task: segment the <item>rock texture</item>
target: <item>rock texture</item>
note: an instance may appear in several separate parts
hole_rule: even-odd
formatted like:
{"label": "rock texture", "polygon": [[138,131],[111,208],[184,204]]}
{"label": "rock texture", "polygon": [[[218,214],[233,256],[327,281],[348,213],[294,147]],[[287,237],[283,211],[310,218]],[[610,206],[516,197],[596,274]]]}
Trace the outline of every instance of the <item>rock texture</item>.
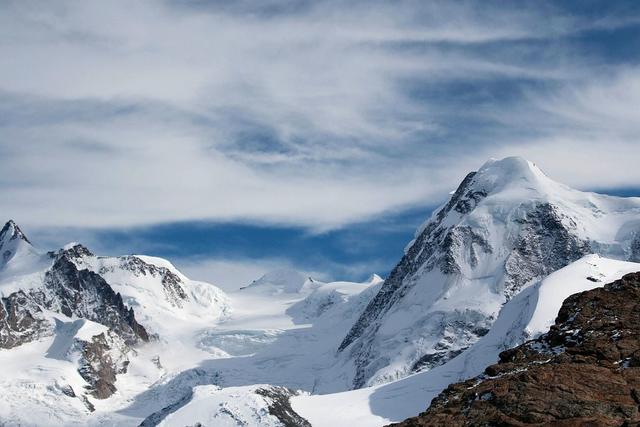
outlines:
{"label": "rock texture", "polygon": [[30,241],[18,226],[13,220],[9,220],[0,231],[0,266],[7,263],[10,259],[14,257],[19,250],[21,245],[30,245]]}
{"label": "rock texture", "polygon": [[529,425],[588,426],[634,426],[640,423],[640,273],[632,273],[604,287],[576,294],[566,299],[551,330],[537,339],[500,354],[500,362],[487,368],[482,376],[464,382],[451,385],[433,401],[426,412],[396,425],[401,426],[521,426]]}
{"label": "rock texture", "polygon": [[86,388],[92,396],[98,399],[105,399],[111,396],[116,390],[116,375],[126,373],[129,361],[126,355],[130,350],[117,335],[110,331],[107,334],[103,333],[93,336],[89,342],[85,341],[78,342],[78,346],[81,353],[80,364],[78,371],[83,378],[88,384]]}
{"label": "rock texture", "polygon": [[578,238],[572,231],[577,229],[576,222],[573,218],[563,215],[556,206],[550,203],[540,203],[526,213],[526,217],[516,221],[523,225],[513,248],[505,262],[506,277],[505,281],[504,292],[509,299],[516,294],[534,278],[544,277],[593,251],[589,242]]}
{"label": "rock texture", "polygon": [[277,418],[282,423],[283,427],[311,427],[310,423],[293,410],[290,403],[290,398],[298,393],[285,387],[271,386],[257,389],[255,393],[264,397],[267,401],[269,414]]}
{"label": "rock texture", "polygon": [[[74,316],[91,320],[109,327],[129,345],[150,340],[146,329],[136,321],[133,309],[125,305],[120,294],[115,292],[109,284],[99,275],[86,269],[79,269],[73,259],[89,254],[89,250],[79,245],[55,253],[49,253],[48,257],[53,258],[53,264],[44,274],[42,285],[28,289],[15,291],[0,299],[0,348],[11,348],[53,333],[53,324],[43,316],[43,310],[49,310],[70,317]],[[9,240],[18,238],[28,242],[18,227],[9,222],[2,230],[15,230]]]}
{"label": "rock texture", "polygon": [[113,330],[124,339],[127,344],[133,344],[139,341],[148,341],[149,337],[144,327],[136,321],[133,309],[125,305],[120,294],[113,291],[111,287],[100,275],[88,270],[79,270],[64,251],[56,260],[50,270],[46,273],[43,290],[34,293],[35,299],[48,309],[62,313],[69,317],[73,315],[103,324]]}
{"label": "rock texture", "polygon": [[44,318],[41,308],[33,300],[22,291],[18,291],[0,299],[0,348],[9,349],[17,346],[51,334],[52,330],[51,324]]}

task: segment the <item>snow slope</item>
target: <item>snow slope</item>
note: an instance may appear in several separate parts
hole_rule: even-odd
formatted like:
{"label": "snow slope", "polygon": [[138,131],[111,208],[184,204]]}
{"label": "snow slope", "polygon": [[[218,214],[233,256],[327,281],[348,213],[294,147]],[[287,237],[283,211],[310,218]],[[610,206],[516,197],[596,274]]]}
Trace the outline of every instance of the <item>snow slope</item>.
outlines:
{"label": "snow slope", "polygon": [[75,259],[77,264],[99,274],[118,292],[122,295],[126,303],[139,313],[139,320],[153,333],[166,340],[171,334],[181,334],[184,328],[193,329],[195,325],[209,325],[215,323],[229,315],[231,309],[227,296],[219,289],[209,284],[190,280],[176,269],[169,261],[160,258],[136,255],[121,257],[99,257],[86,255]]}
{"label": "snow slope", "polygon": [[[149,414],[149,408],[127,411],[136,398],[167,378],[192,368],[211,355],[196,346],[197,337],[203,328],[211,328],[230,313],[229,301],[222,291],[212,285],[189,280],[165,260],[145,256],[97,257],[80,244],[70,244],[55,252],[43,253],[37,251],[15,223],[9,220],[0,235],[1,247],[8,254],[0,266],[0,296],[3,304],[0,313],[0,335],[22,328],[13,340],[8,338],[0,352],[0,362],[3,367],[0,394],[0,419],[8,425],[27,423],[33,425],[137,424]],[[77,313],[101,313],[114,317],[113,306],[98,307],[112,297],[126,305],[120,310],[131,317],[134,310],[138,320],[153,335],[150,342],[125,343],[117,330],[108,326],[116,323],[97,323],[108,319],[98,317],[93,321],[79,317]],[[109,386],[93,382],[103,378],[110,382],[111,369],[116,369],[114,381],[115,391],[111,392]],[[79,306],[67,306],[68,301],[75,301]]]}
{"label": "snow slope", "polygon": [[[196,405],[201,396],[209,396],[224,406],[215,417],[220,424],[242,418],[255,425],[280,425],[265,409],[274,402],[273,393],[289,396],[292,392],[260,384],[273,384],[311,390],[342,390],[347,388],[346,375],[354,366],[335,366],[335,352],[340,340],[382,284],[378,276],[365,283],[323,283],[289,271],[270,272],[247,288],[227,295],[212,285],[189,280],[166,260],[145,256],[100,257],[74,242],[56,251],[44,254],[34,250],[25,236],[22,246],[0,269],[0,291],[4,294],[48,290],[52,266],[64,260],[70,273],[89,272],[107,283],[136,314],[136,319],[152,337],[149,342],[128,346],[111,334],[109,327],[73,315],[69,317],[43,307],[42,318],[49,325],[41,336],[11,349],[0,349],[0,361],[13,371],[3,376],[0,394],[0,419],[10,424],[32,423],[39,425],[137,425],[143,422],[177,422],[174,413],[189,401]],[[91,394],[95,388],[80,372],[90,356],[82,352],[101,335],[109,347],[105,350],[118,370],[114,382],[115,391],[101,400]],[[102,359],[93,361],[94,370],[103,366],[106,356],[99,354]],[[65,272],[59,271],[61,283],[71,280]],[[241,395],[245,397],[245,404],[239,404]],[[234,398],[237,404],[222,401]],[[270,396],[261,395],[268,388]],[[102,374],[92,371],[93,378]]]}
{"label": "snow slope", "polygon": [[409,374],[433,368],[449,360],[474,343],[490,329],[504,303],[535,282],[589,253],[625,260],[640,260],[640,198],[622,198],[578,191],[550,180],[536,165],[521,158],[511,157],[500,160],[491,160],[465,178],[448,202],[420,227],[402,259],[340,345],[341,357],[355,361],[356,368],[352,383],[354,388],[396,380]]}
{"label": "snow slope", "polygon": [[330,392],[348,389],[350,375],[354,368],[352,363],[341,364],[335,356],[340,340],[381,286],[380,280],[377,276],[364,283],[340,282],[326,283],[314,282],[319,286],[311,292],[271,294],[251,291],[247,288],[228,294],[233,308],[232,314],[214,328],[202,331],[199,347],[210,352],[214,358],[200,365],[204,370],[222,372],[218,385],[239,386],[260,383],[278,385],[315,392]]}
{"label": "snow slope", "polygon": [[[273,391],[281,393],[284,400],[289,398],[290,392],[285,389],[280,389],[267,385],[254,385],[254,386],[221,388],[214,386],[199,386],[194,389],[194,393],[188,404],[177,411],[168,415],[159,425],[165,427],[181,427],[194,424],[198,422],[205,426],[227,427],[244,426],[279,427],[294,425],[305,426],[301,424],[286,424],[277,416],[272,414],[274,407]],[[285,419],[290,422],[295,420]]]}
{"label": "snow slope", "polygon": [[392,383],[345,392],[323,395],[305,395],[292,398],[292,408],[316,427],[332,427],[362,425],[371,426],[380,426],[390,422],[397,422],[424,411],[431,400],[450,384],[465,379],[481,374],[487,366],[497,362],[499,353],[546,332],[553,323],[564,299],[573,294],[602,286],[620,278],[627,273],[640,271],[640,264],[603,258],[597,255],[587,255],[579,260],[551,274],[547,278],[528,288],[505,304],[490,331],[471,347],[448,362],[429,371],[416,374]]}
{"label": "snow slope", "polygon": [[283,294],[298,294],[311,292],[319,287],[322,283],[305,276],[299,272],[294,270],[278,269],[267,273],[244,288],[242,289],[246,292],[259,292],[274,295]]}

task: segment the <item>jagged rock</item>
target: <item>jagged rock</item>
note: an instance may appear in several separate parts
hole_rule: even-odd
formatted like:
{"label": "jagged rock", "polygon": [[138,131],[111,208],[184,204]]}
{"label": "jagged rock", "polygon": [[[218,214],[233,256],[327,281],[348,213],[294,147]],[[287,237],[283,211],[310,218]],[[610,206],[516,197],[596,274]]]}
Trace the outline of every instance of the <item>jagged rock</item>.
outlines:
{"label": "jagged rock", "polygon": [[140,340],[148,341],[149,337],[144,327],[136,321],[133,309],[126,307],[119,293],[115,293],[111,287],[100,275],[88,270],[80,270],[65,254],[61,254],[45,276],[43,289],[33,292],[32,295],[37,302],[47,308],[61,313],[69,317],[73,315],[100,323],[110,328],[120,335],[129,344],[133,344]]}
{"label": "jagged rock", "polygon": [[81,341],[79,345],[81,352],[80,366],[78,371],[88,384],[87,389],[94,398],[103,399],[110,397],[116,390],[115,382],[117,374],[126,373],[127,367],[129,363],[126,354],[129,350],[125,343],[116,335],[112,332],[107,334],[103,333],[92,337],[90,342]]}
{"label": "jagged rock", "polygon": [[51,334],[52,330],[50,323],[44,317],[41,308],[30,298],[22,291],[18,291],[0,299],[0,348],[12,348],[20,345]]}
{"label": "jagged rock", "polygon": [[484,375],[464,382],[451,385],[433,401],[427,411],[396,426],[495,426],[555,425],[570,426],[605,426],[636,425],[640,422],[640,296],[640,273],[633,273],[603,287],[573,295],[565,300],[554,325],[549,332],[536,339],[500,354],[500,362],[487,368]]}
{"label": "jagged rock", "polygon": [[640,262],[640,231],[639,231],[634,234],[634,237],[630,246],[630,250],[629,261],[636,262]]}
{"label": "jagged rock", "polygon": [[0,268],[2,268],[8,264],[13,258],[19,254],[35,254],[30,241],[20,228],[13,220],[9,220],[0,231]]}
{"label": "jagged rock", "polygon": [[64,257],[75,262],[79,262],[81,263],[84,257],[90,257],[95,255],[87,248],[81,244],[76,243],[68,245],[57,253],[58,257]]}
{"label": "jagged rock", "polygon": [[[520,221],[523,226],[521,233],[505,263],[506,276],[504,293],[509,298],[516,294],[528,283],[534,278],[543,277],[592,252],[589,242],[577,238],[571,234],[571,230],[575,229],[576,225],[572,219],[560,213],[556,207],[549,203],[538,204],[533,210],[527,212],[526,218]],[[569,224],[566,226],[563,220]]]}
{"label": "jagged rock", "polygon": [[13,220],[8,220],[0,231],[0,251],[2,248],[1,244],[14,240],[19,239],[23,240],[28,243],[31,243],[27,237]]}
{"label": "jagged rock", "polygon": [[311,427],[311,424],[297,413],[291,408],[290,398],[298,393],[285,387],[270,386],[257,389],[255,393],[260,395],[266,398],[268,403],[268,408],[269,414],[277,418],[282,423],[283,427]]}
{"label": "jagged rock", "polygon": [[77,396],[71,385],[65,384],[67,385],[62,386],[61,389],[62,393],[69,397],[75,398]]}
{"label": "jagged rock", "polygon": [[91,320],[105,325],[121,336],[129,344],[134,344],[139,341],[148,341],[149,337],[144,327],[136,321],[133,309],[126,307],[120,294],[115,293],[108,283],[99,275],[87,270],[79,270],[69,257],[69,252],[64,252],[58,255],[53,265],[45,274],[42,286],[24,291],[20,290],[0,299],[0,348],[11,348],[53,333],[52,325],[43,315],[43,308],[57,312],[69,317],[75,316]]}
{"label": "jagged rock", "polygon": [[79,244],[68,245],[59,251],[41,255],[32,247],[29,240],[15,222],[9,220],[0,231],[0,252],[5,253],[0,264],[0,269],[12,268],[16,256],[21,260],[18,264],[27,262],[36,265],[50,258],[54,264],[44,273],[44,278],[40,286],[31,286],[23,290],[19,290],[1,298],[0,317],[0,348],[11,348],[53,333],[53,324],[43,315],[43,309],[54,311],[69,317],[74,316],[89,319],[107,326],[117,333],[129,344],[141,341],[148,341],[149,337],[144,327],[136,321],[133,309],[126,306],[121,298],[100,275],[78,266],[83,266],[83,259],[94,256],[87,248]]}

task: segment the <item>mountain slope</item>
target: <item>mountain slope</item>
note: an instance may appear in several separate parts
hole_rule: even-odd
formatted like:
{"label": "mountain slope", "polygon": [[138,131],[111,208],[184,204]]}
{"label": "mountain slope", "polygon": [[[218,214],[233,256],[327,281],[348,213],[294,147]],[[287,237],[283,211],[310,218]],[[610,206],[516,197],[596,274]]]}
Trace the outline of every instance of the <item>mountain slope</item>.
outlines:
{"label": "mountain slope", "polygon": [[[620,278],[629,273],[640,271],[640,264],[603,258],[596,255],[589,255],[553,273],[543,280],[528,288],[505,304],[490,331],[468,349],[445,364],[391,383],[344,392],[325,395],[300,396],[292,398],[292,408],[317,427],[365,425],[378,426],[403,420],[424,410],[432,399],[452,383],[474,377],[482,373],[486,367],[497,362],[501,352],[546,332],[553,323],[565,299],[575,293],[597,288]],[[332,411],[325,410],[332,407]]]}
{"label": "mountain slope", "polygon": [[401,261],[393,270],[381,289],[343,340],[339,348],[342,357],[354,360],[357,368],[352,382],[355,388],[397,379],[410,373],[432,368],[449,360],[474,343],[489,330],[503,304],[519,292],[552,272],[592,252],[619,259],[636,259],[640,224],[640,199],[614,197],[577,191],[552,181],[533,164],[520,157],[490,161],[464,179],[449,201],[419,229]]}
{"label": "mountain slope", "polygon": [[56,253],[39,254],[31,245],[27,238],[13,222],[9,221],[3,229],[2,238],[3,247],[12,253],[0,270],[0,290],[2,294],[2,308],[0,308],[0,348],[10,348],[53,333],[52,324],[46,312],[58,313],[70,318],[79,317],[98,322],[107,326],[129,344],[134,344],[140,341],[148,341],[149,337],[144,327],[136,321],[133,309],[125,305],[120,294],[116,292],[99,274],[80,268],[72,261],[77,255],[73,248],[60,250]]}
{"label": "mountain slope", "polygon": [[[283,387],[276,387],[268,385],[256,385],[244,387],[231,387],[223,389],[215,386],[200,386],[195,388],[193,396],[187,405],[163,419],[159,425],[163,427],[182,427],[186,425],[208,425],[220,427],[250,426],[273,427],[312,427],[309,423],[292,410],[289,403],[289,398],[297,393]],[[143,422],[142,426],[147,425]]]}
{"label": "mountain slope", "polygon": [[[39,252],[14,222],[9,220],[0,233],[0,242],[6,255],[0,267],[0,362],[4,368],[0,391],[0,418],[7,423],[47,425],[87,424],[91,418],[98,424],[103,417],[113,419],[112,409],[128,405],[130,399],[170,372],[192,367],[207,356],[206,352],[198,351],[192,341],[202,327],[210,327],[227,315],[230,309],[226,296],[214,286],[189,280],[165,260],[143,256],[97,257],[81,244],[70,244],[59,250],[45,253]],[[118,423],[129,417],[117,416]]]}
{"label": "mountain slope", "polygon": [[640,273],[632,273],[601,288],[573,295],[565,300],[554,325],[549,332],[534,340],[500,354],[500,363],[488,367],[483,376],[450,386],[434,400],[427,412],[397,425],[402,426],[496,425],[550,425],[591,425],[606,426],[635,425],[640,422]]}
{"label": "mountain slope", "polygon": [[[25,330],[38,331],[0,352],[0,363],[9,368],[0,382],[0,418],[9,423],[32,423],[38,425],[133,425],[181,419],[194,411],[200,414],[209,397],[226,408],[216,415],[232,422],[236,416],[245,417],[251,426],[265,422],[279,426],[286,417],[288,398],[295,393],[285,387],[324,390],[344,390],[348,385],[345,379],[353,366],[334,366],[334,352],[340,340],[379,288],[381,280],[376,276],[366,283],[322,283],[293,272],[271,272],[245,289],[226,295],[212,285],[189,280],[166,260],[138,255],[115,257],[97,256],[80,244],[72,243],[56,251],[41,253],[29,246],[34,259],[15,256],[0,270],[0,292],[19,299],[21,309],[31,309],[21,318]],[[232,403],[223,401],[245,395],[245,403],[235,408]],[[290,419],[305,424],[293,414]],[[11,321],[19,316],[9,314]]]}
{"label": "mountain slope", "polygon": [[9,424],[64,425],[179,425],[206,422],[255,425],[373,426],[400,421],[425,409],[429,401],[451,383],[479,375],[503,351],[545,332],[552,325],[564,298],[640,270],[640,264],[623,261],[640,259],[640,199],[625,199],[577,191],[551,181],[534,165],[517,157],[487,162],[479,171],[469,174],[448,202],[421,227],[387,281],[374,276],[367,283],[319,282],[293,271],[282,270],[268,273],[247,287],[227,295],[212,285],[190,280],[166,260],[140,255],[98,257],[78,243],[47,253],[38,252],[14,222],[7,223],[0,234],[0,248],[6,255],[0,264],[0,365],[6,367],[0,380],[0,418]]}
{"label": "mountain slope", "polygon": [[[0,268],[6,269],[8,264],[15,258],[17,260],[27,258],[32,258],[37,257],[37,253],[26,236],[13,220],[9,220],[0,231]],[[15,269],[20,262],[14,261],[12,265]]]}

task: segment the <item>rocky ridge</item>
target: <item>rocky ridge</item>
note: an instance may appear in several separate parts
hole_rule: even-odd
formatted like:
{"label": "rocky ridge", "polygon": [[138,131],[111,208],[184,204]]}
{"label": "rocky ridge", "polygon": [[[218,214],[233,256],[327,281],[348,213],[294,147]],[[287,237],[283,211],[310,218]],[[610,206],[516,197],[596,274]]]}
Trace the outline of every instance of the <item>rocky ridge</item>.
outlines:
{"label": "rocky ridge", "polygon": [[640,424],[640,273],[631,273],[605,286],[573,295],[565,300],[554,325],[549,332],[536,339],[501,353],[499,363],[487,367],[483,375],[460,383],[453,384],[433,400],[427,411],[396,426],[496,426],[556,425],[569,426],[630,426]]}
{"label": "rocky ridge", "polygon": [[[81,253],[91,253],[83,247],[76,246],[54,253],[50,253],[42,256],[51,258],[52,265],[45,273],[40,286],[13,292],[3,297],[0,309],[0,348],[11,348],[53,333],[53,325],[47,318],[45,311],[59,313],[70,318],[74,316],[91,320],[109,327],[129,345],[149,340],[149,336],[144,327],[137,322],[133,308],[126,306],[120,294],[115,292],[109,284],[99,275],[86,269],[81,269],[72,261]],[[22,232],[16,232],[9,239],[23,239],[24,243],[31,245]],[[10,220],[2,230],[19,230]]]}

